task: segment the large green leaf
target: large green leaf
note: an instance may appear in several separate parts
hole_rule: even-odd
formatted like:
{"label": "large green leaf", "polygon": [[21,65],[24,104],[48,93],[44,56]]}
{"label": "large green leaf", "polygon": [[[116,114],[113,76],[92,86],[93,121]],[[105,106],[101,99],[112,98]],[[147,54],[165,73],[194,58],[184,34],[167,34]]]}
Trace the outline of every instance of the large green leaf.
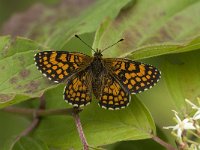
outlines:
{"label": "large green leaf", "polygon": [[127,5],[127,3],[131,2],[131,0],[126,0],[120,1],[112,0],[106,1],[108,0],[97,0],[95,4],[78,17],[70,21],[67,21],[58,25],[58,27],[54,32],[48,39],[45,44],[54,49],[58,49],[61,50],[74,35],[75,34],[81,34],[90,32],[94,32],[101,23],[106,17],[112,18],[112,19],[116,17],[122,8]]}
{"label": "large green leaf", "polygon": [[129,57],[139,59],[149,57],[156,56],[164,54],[171,53],[195,50],[200,48],[199,43],[200,43],[199,38],[200,33],[199,32],[200,19],[197,14],[200,14],[200,1],[194,0],[189,1],[187,0],[176,0],[178,1],[171,0],[167,1],[163,0],[152,1],[146,0],[142,0],[132,5],[133,6],[126,9],[119,14],[115,20],[108,23],[106,21],[105,25],[102,25],[104,29],[103,32],[101,29],[97,31],[96,37],[98,36],[94,42],[94,47],[103,48],[113,43],[122,38],[126,39],[125,41],[114,47],[109,50],[105,51],[104,55],[110,57],[128,56]]}
{"label": "large green leaf", "polygon": [[33,97],[37,97],[41,95],[42,94],[45,87],[47,88],[51,85],[54,85],[47,80],[44,80],[40,73],[38,71],[34,64],[34,59],[33,61],[34,54],[36,50],[41,48],[41,46],[34,42],[30,40],[22,38],[18,38],[11,40],[10,37],[5,36],[0,38],[1,43],[0,47],[1,47],[0,59],[1,57],[0,64],[1,75],[0,82],[0,107],[4,107],[8,105],[20,102],[20,101],[28,99]]}
{"label": "large green leaf", "polygon": [[[114,143],[118,141],[143,139],[150,138],[152,133],[155,133],[155,126],[151,116],[148,111],[140,101],[134,96],[128,108],[117,111],[111,111],[100,108],[95,100],[80,113],[81,120],[86,137],[90,146],[94,146],[95,147],[104,145]],[[55,117],[44,117],[39,127],[33,135],[43,140],[52,147],[56,147],[62,149],[67,149],[72,148],[77,149],[81,149],[81,143],[75,126],[74,121],[71,117],[63,116],[59,116]],[[68,106],[62,98],[62,94],[63,86],[55,89],[49,90],[45,95],[48,99],[48,108],[57,108],[64,107]]]}

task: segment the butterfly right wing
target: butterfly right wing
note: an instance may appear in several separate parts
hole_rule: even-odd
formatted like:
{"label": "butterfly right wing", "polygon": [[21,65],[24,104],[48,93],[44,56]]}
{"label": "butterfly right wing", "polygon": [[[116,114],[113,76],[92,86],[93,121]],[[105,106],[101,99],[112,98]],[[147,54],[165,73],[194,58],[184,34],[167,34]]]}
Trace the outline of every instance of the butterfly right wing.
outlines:
{"label": "butterfly right wing", "polygon": [[113,76],[115,76],[120,82],[127,90],[129,92],[133,94],[139,93],[152,87],[158,82],[161,76],[161,72],[156,68],[153,66],[139,62],[134,61],[126,59],[120,58],[108,58],[104,59],[104,64],[109,72],[111,72]]}
{"label": "butterfly right wing", "polygon": [[57,83],[59,83],[63,81],[70,76],[84,69],[89,65],[92,60],[92,57],[85,55],[81,53],[72,52],[62,51],[43,51],[36,54],[35,55],[35,63],[38,69],[39,70],[43,73],[42,74],[51,80]]}

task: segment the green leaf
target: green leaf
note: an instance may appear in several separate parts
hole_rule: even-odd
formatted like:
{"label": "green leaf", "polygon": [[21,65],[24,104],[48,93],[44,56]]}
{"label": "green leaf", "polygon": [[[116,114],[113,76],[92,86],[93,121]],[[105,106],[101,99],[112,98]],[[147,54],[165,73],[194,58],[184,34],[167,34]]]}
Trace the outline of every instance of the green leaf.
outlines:
{"label": "green leaf", "polygon": [[0,111],[0,134],[1,132],[0,139],[0,146],[1,150],[3,149],[8,150],[12,144],[18,134],[19,135],[30,123],[30,121],[26,118],[23,116],[18,115],[14,115],[10,113],[5,113],[7,112]]}
{"label": "green leaf", "polygon": [[196,37],[191,41],[183,43],[177,44],[160,44],[148,46],[146,46],[136,49],[132,52],[130,53],[126,53],[122,56],[120,57],[125,57],[136,60],[137,59],[142,59],[146,58],[151,57],[162,55],[177,53],[187,52],[190,51],[199,50],[200,48],[200,37]]}
{"label": "green leaf", "polygon": [[34,42],[30,40],[23,38],[10,39],[10,37],[6,36],[2,37],[0,37],[1,49],[0,58],[0,68],[1,74],[0,83],[0,107],[4,107],[33,97],[38,97],[42,94],[45,87],[47,88],[48,87],[53,84],[48,81],[49,80],[44,80],[43,78],[35,66],[34,63],[33,57],[36,52],[36,50],[41,48],[41,46]]}
{"label": "green leaf", "polygon": [[108,0],[98,0],[100,1],[96,1],[96,3],[88,9],[81,15],[72,20],[64,22],[59,25],[55,31],[49,38],[46,42],[45,45],[46,45],[51,48],[55,49],[62,50],[65,45],[75,34],[81,34],[90,32],[94,32],[102,21],[107,17],[114,19],[118,14],[120,11],[120,9],[127,5],[132,0],[126,0],[120,1],[112,0],[106,1]]}
{"label": "green leaf", "polygon": [[16,142],[12,149],[13,150],[48,150],[48,146],[40,140],[33,138],[35,139],[28,137],[24,137],[20,138],[20,140]]}
{"label": "green leaf", "polygon": [[200,1],[192,0],[191,1],[185,0],[180,0],[176,1],[170,0],[166,2],[162,0],[154,1],[144,0],[137,3],[135,3],[130,7],[126,9],[119,14],[116,19],[107,23],[101,27],[102,29],[97,30],[95,43],[94,47],[97,47],[101,49],[106,47],[114,43],[120,39],[125,37],[125,40],[118,45],[104,52],[104,56],[111,57],[123,57],[127,56],[127,57],[135,59],[139,59],[166,54],[183,52],[187,51],[196,50],[200,48],[199,32],[200,18],[196,16],[200,13]]}
{"label": "green leaf", "polygon": [[[89,145],[95,147],[113,143],[118,142],[116,141],[133,140],[151,138],[151,134],[155,132],[155,125],[152,118],[150,114],[143,104],[133,95],[130,105],[125,109],[117,111],[111,111],[100,108],[95,100],[83,110],[80,114],[80,116],[83,127],[84,132],[88,141]],[[38,137],[48,144],[51,147],[62,149],[67,149],[72,148],[77,149],[81,149],[82,145],[80,139],[78,135],[74,121],[70,116],[54,116],[50,117],[44,117],[39,127],[34,134],[35,137]],[[57,88],[49,90],[45,95],[48,99],[48,108],[57,108],[69,106],[64,101],[62,98],[62,93],[63,87],[61,86]]]}

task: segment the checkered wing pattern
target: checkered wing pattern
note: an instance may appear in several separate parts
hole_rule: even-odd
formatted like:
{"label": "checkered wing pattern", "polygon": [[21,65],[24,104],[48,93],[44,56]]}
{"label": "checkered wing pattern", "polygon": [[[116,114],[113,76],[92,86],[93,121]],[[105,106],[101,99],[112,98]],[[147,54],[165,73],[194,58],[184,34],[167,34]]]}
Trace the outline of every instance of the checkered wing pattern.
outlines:
{"label": "checkered wing pattern", "polygon": [[64,100],[68,101],[67,102],[75,107],[81,107],[86,105],[90,103],[92,98],[92,81],[91,77],[92,77],[91,71],[89,68],[78,73],[68,80],[67,84],[64,90]]}
{"label": "checkered wing pattern", "polygon": [[127,90],[130,93],[135,94],[141,92],[150,88],[156,84],[159,81],[161,73],[154,67],[150,65],[137,62],[126,59],[118,59],[106,58],[108,59],[104,59],[104,63],[108,71],[111,72]]}
{"label": "checkered wing pattern", "polygon": [[45,51],[35,54],[35,62],[38,69],[39,70],[41,71],[43,75],[47,77],[51,80],[57,83],[59,83],[63,81],[70,76],[75,73],[79,72],[79,71],[84,69],[89,65],[92,60],[92,58],[88,56],[81,53],[72,53],[64,51]]}
{"label": "checkered wing pattern", "polygon": [[113,76],[109,75],[105,75],[103,81],[104,79],[104,82],[102,90],[100,99],[99,104],[102,108],[113,110],[115,110],[119,109],[124,108],[129,104],[130,98],[130,94],[124,89],[122,85],[120,85],[119,81],[116,80]]}

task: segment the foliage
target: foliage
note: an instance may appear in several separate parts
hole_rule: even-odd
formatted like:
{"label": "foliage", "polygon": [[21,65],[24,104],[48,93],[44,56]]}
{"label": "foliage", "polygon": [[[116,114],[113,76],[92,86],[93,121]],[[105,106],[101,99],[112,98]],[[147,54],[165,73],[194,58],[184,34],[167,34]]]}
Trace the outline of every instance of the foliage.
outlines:
{"label": "foliage", "polygon": [[[112,144],[121,141],[139,140],[144,139],[151,138],[152,134],[156,136],[156,129],[155,124],[159,127],[165,126],[170,123],[171,117],[170,113],[172,108],[185,111],[188,111],[184,101],[185,98],[192,100],[199,95],[200,91],[199,79],[200,71],[199,61],[200,55],[199,51],[200,47],[199,25],[200,21],[200,1],[194,0],[167,0],[159,0],[155,1],[151,0],[144,0],[140,1],[128,0],[119,1],[113,0],[98,0],[76,17],[63,18],[56,20],[53,24],[44,22],[36,24],[35,22],[34,27],[42,26],[40,35],[36,29],[29,28],[29,38],[5,36],[0,36],[0,68],[1,72],[0,83],[0,108],[4,108],[16,104],[22,106],[37,108],[37,102],[39,97],[44,93],[47,103],[47,109],[66,108],[71,107],[63,101],[62,94],[64,84],[58,85],[51,82],[44,78],[34,65],[33,55],[39,50],[44,50],[49,49],[79,51],[91,55],[91,51],[76,39],[74,38],[74,34],[80,34],[87,43],[93,43],[93,48],[103,48],[124,37],[125,41],[105,52],[103,57],[124,57],[149,63],[158,67],[162,72],[162,80],[152,89],[140,94],[132,96],[132,101],[129,107],[123,110],[117,111],[110,111],[99,108],[95,99],[89,106],[88,105],[80,115],[84,130],[89,144],[94,147]],[[73,119],[69,116],[55,116],[53,117],[43,117],[39,126],[30,137],[24,137],[14,144],[13,149],[18,149],[32,145],[33,148],[44,149],[67,149],[71,148],[80,149],[81,145]],[[27,126],[32,118],[17,116],[13,116],[4,112],[0,112],[0,122],[4,122],[0,126],[1,135],[0,138],[0,143],[6,150],[13,141],[13,136],[17,136],[21,132],[23,127]],[[45,15],[40,18],[50,17]],[[10,126],[12,121],[15,126]],[[50,12],[50,16],[56,16]],[[46,13],[50,11],[47,8]],[[56,14],[59,18],[60,14]]]}

